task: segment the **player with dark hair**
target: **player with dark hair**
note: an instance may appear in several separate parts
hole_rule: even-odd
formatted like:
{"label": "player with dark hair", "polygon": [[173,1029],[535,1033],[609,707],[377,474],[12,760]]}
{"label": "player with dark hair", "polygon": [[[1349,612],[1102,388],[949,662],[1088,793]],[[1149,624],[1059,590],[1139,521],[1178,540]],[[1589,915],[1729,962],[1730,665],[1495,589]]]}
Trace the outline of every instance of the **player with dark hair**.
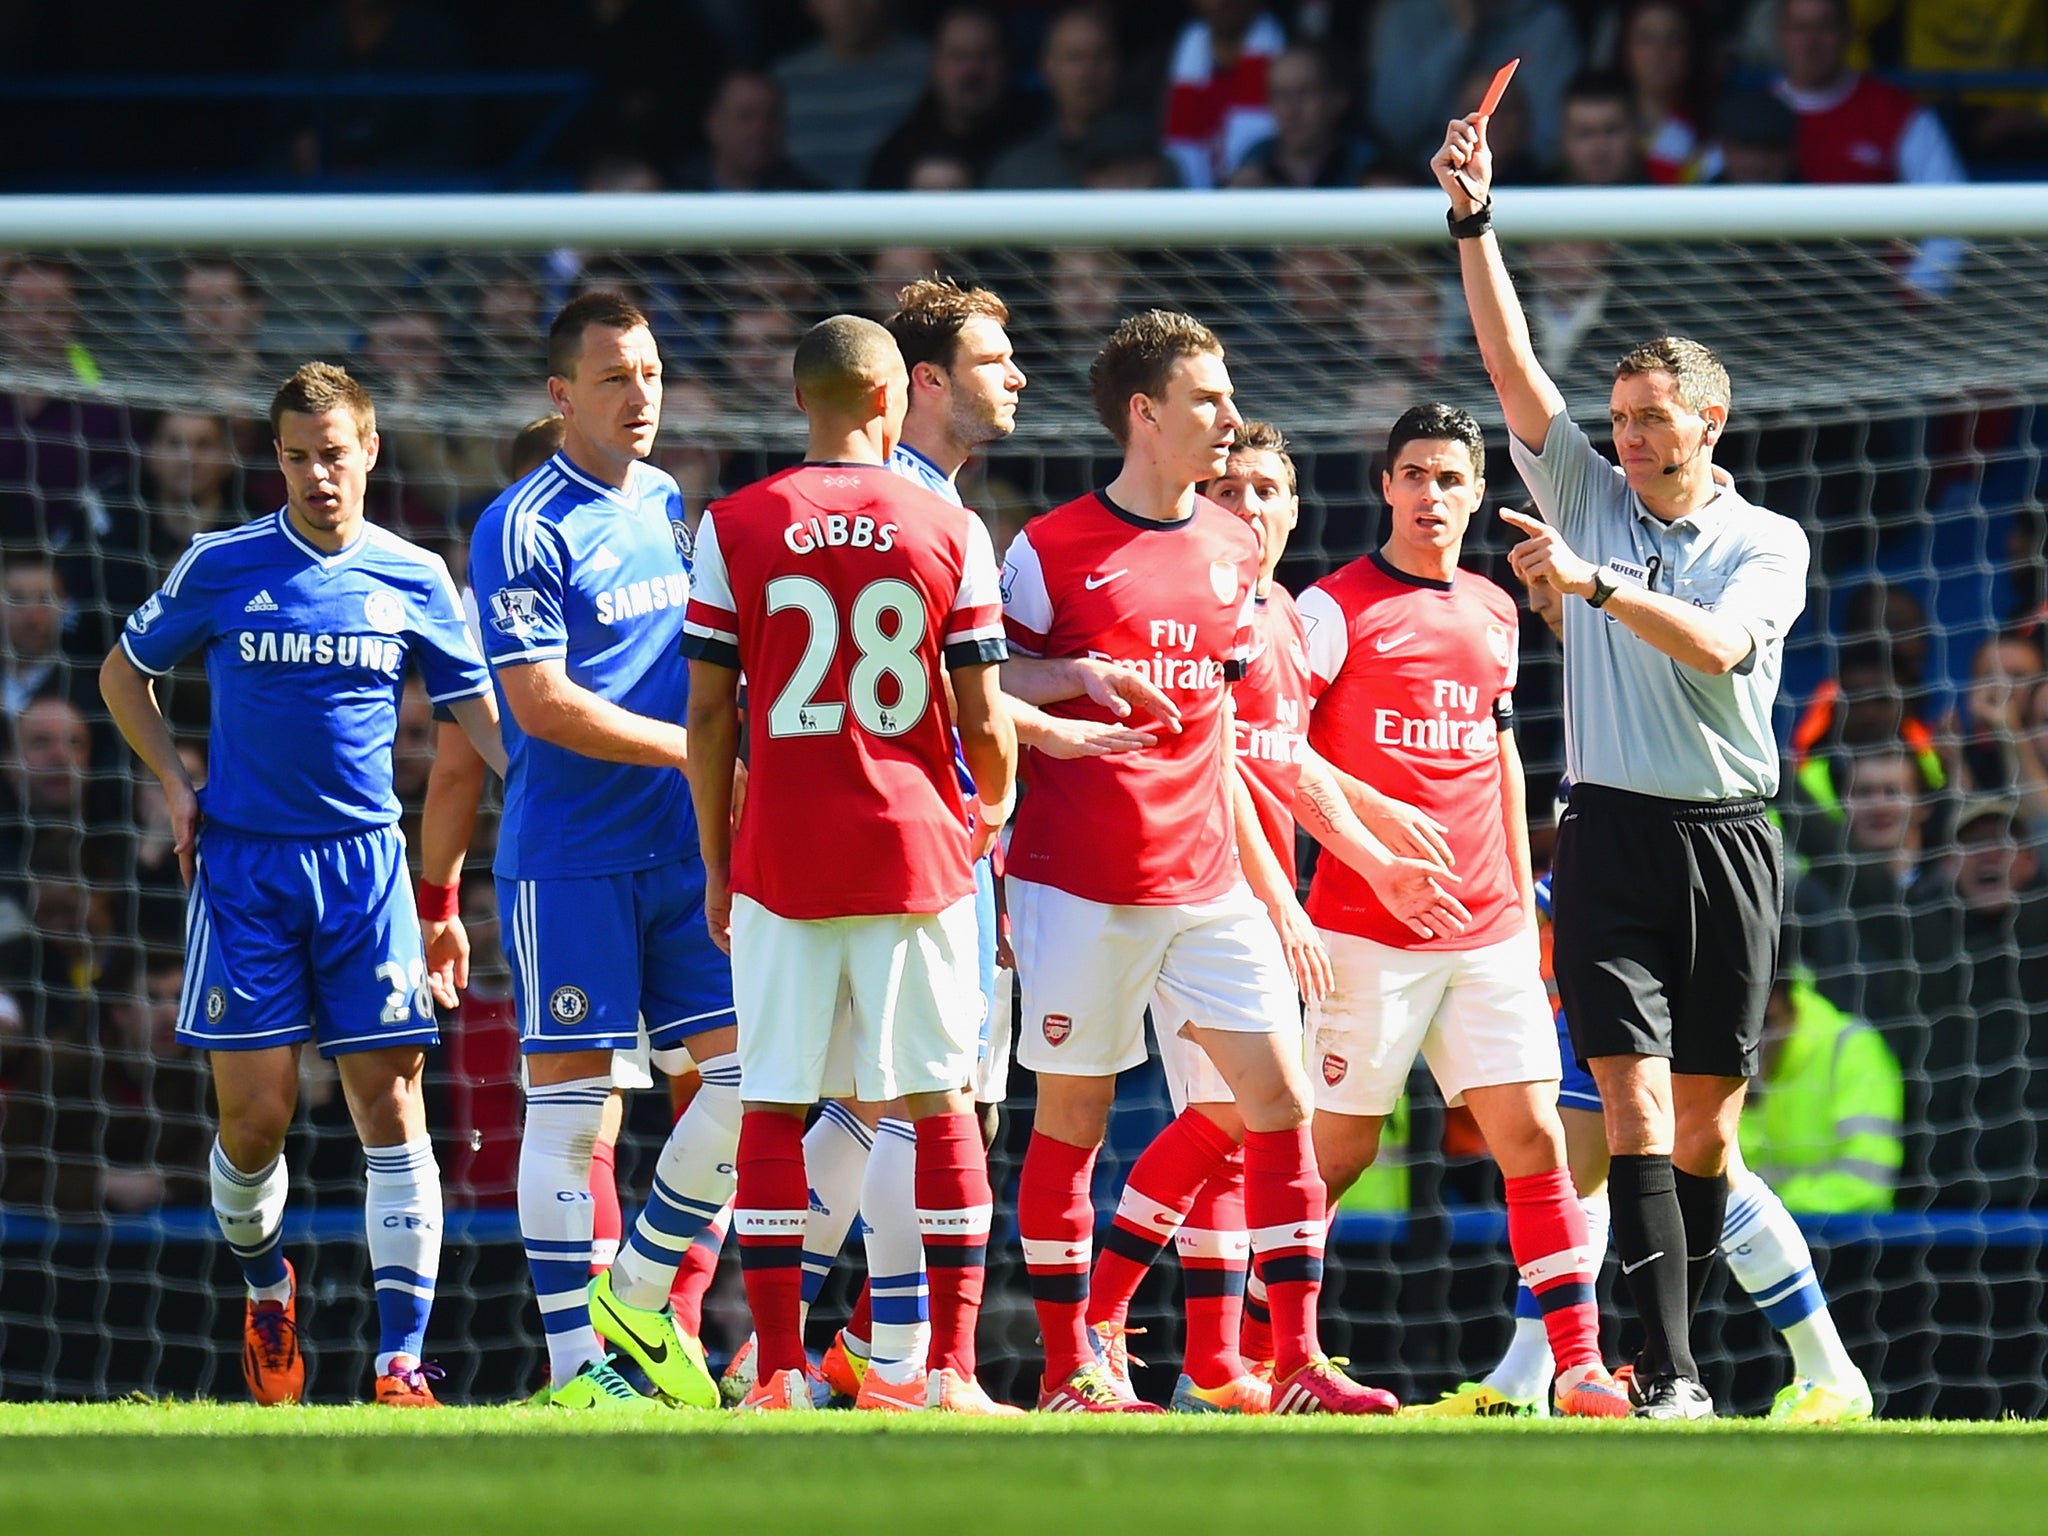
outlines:
{"label": "player with dark hair", "polygon": [[[677,1260],[730,1197],[739,1108],[729,968],[703,931],[704,884],[684,778],[687,668],[678,651],[689,582],[689,535],[676,482],[646,462],[660,422],[661,363],[645,316],[622,294],[598,288],[565,305],[548,333],[549,392],[564,421],[563,447],[487,507],[472,538],[471,568],[485,643],[504,708],[509,767],[496,867],[529,1085],[519,1173],[519,1216],[548,1343],[553,1405],[616,1411],[653,1407],[615,1371],[591,1327],[595,1309],[607,1339],[633,1358],[668,1402],[709,1408],[718,1400],[696,1341],[678,1332],[666,1306]],[[652,1195],[611,1270],[591,1281],[593,1149],[611,1091],[614,1052],[635,1046],[643,1017],[653,1049],[672,1066],[686,1049],[703,1082],[657,1160]]]}
{"label": "player with dark hair", "polygon": [[[878,1104],[898,1099],[914,1126],[913,1198],[932,1288],[930,1360],[874,1355],[859,1390],[868,1408],[1006,1416],[976,1381],[974,1340],[994,1201],[969,1086],[980,1023],[973,860],[991,847],[1014,798],[1015,735],[998,693],[1000,601],[991,544],[980,520],[885,468],[905,414],[907,375],[890,334],[869,320],[841,315],[815,325],[798,346],[792,371],[810,431],[806,461],[711,506],[700,529],[698,587],[689,606],[691,784],[710,883],[706,911],[713,935],[733,953],[744,1102],[734,1220],[758,1343],[756,1383],[741,1406],[755,1412],[811,1408],[801,1328],[801,1266],[808,1204],[802,1117],[826,1093]],[[732,826],[741,674],[749,686],[747,815]],[[955,775],[952,715],[975,796],[966,806]],[[834,847],[822,856],[802,829],[833,827]]]}
{"label": "player with dark hair", "polygon": [[[421,1097],[424,1051],[437,1040],[418,919],[410,895],[391,762],[407,665],[418,666],[435,701],[449,705],[484,759],[504,762],[488,681],[442,559],[364,520],[364,497],[380,444],[370,395],[340,368],[312,362],[279,388],[268,413],[288,502],[276,515],[196,539],[156,593],[134,612],[101,670],[101,691],[122,734],[162,783],[191,900],[178,1040],[210,1053],[220,1122],[211,1162],[214,1213],[248,1284],[243,1356],[244,1378],[258,1403],[297,1402],[304,1388],[293,1271],[280,1246],[289,1181],[282,1149],[296,1106],[303,1044],[334,1060],[367,1162],[366,1228],[379,1317],[376,1400],[401,1407],[434,1405],[421,1351],[438,1272],[443,1198]],[[202,808],[156,700],[152,682],[194,651],[204,651],[212,698],[209,771]]]}

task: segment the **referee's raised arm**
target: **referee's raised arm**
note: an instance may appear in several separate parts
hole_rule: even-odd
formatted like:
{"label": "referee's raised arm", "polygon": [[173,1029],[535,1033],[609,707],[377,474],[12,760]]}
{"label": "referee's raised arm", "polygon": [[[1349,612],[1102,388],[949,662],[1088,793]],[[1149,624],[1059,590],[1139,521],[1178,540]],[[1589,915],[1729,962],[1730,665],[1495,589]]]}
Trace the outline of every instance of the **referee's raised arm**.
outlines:
{"label": "referee's raised arm", "polygon": [[1451,200],[1450,229],[1457,238],[1463,286],[1480,353],[1502,405],[1510,432],[1527,448],[1541,451],[1551,420],[1566,408],[1562,395],[1537,361],[1524,315],[1497,242],[1491,232],[1491,152],[1486,139],[1487,119],[1477,113],[1450,122],[1444,143],[1432,161],[1432,171]]}

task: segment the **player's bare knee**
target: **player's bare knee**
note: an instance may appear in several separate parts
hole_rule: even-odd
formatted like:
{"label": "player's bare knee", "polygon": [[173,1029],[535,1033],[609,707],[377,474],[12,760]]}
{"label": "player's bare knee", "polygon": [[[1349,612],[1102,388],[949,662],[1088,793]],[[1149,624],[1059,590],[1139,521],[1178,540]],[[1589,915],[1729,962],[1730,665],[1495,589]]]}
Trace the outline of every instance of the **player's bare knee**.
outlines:
{"label": "player's bare knee", "polygon": [[1381,1118],[1317,1113],[1312,1121],[1312,1133],[1318,1168],[1333,1201],[1350,1188],[1377,1159],[1383,1122]]}
{"label": "player's bare knee", "polygon": [[231,1164],[243,1173],[256,1173],[272,1164],[282,1151],[295,1107],[293,1101],[267,1097],[239,1105],[231,1112],[224,1109],[220,1119],[218,1133],[221,1146]]}
{"label": "player's bare knee", "polygon": [[1038,1097],[1034,1120],[1034,1132],[1080,1148],[1098,1146],[1106,1134],[1108,1117],[1115,1090],[1115,1078],[1072,1077],[1041,1074],[1038,1083]]}

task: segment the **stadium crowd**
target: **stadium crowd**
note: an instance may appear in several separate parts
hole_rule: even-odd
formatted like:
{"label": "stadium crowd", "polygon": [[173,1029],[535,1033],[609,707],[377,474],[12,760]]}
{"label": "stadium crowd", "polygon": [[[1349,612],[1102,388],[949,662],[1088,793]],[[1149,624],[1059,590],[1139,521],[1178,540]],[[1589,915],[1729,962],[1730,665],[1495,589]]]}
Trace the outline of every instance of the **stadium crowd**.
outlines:
{"label": "stadium crowd", "polygon": [[[1525,72],[1491,131],[1501,185],[1951,181],[2028,162],[2048,141],[2038,95],[1946,93],[1930,106],[1867,70],[1971,73],[2048,67],[2048,17],[2039,5],[1951,0],[1646,0],[1407,0],[1123,6],[672,3],[590,0],[564,30],[551,7],[345,2],[314,11],[264,59],[178,56],[192,70],[346,57],[355,70],[570,65],[598,81],[589,109],[552,150],[555,173],[591,191],[1419,186],[1446,116],[1469,109],[1499,59],[1518,54]],[[122,622],[198,534],[239,524],[283,496],[257,401],[314,345],[346,351],[392,423],[372,490],[375,517],[460,557],[463,530],[509,478],[509,435],[434,410],[449,397],[488,397],[504,421],[537,375],[537,336],[562,296],[601,282],[635,288],[676,365],[658,462],[678,477],[691,509],[791,458],[716,422],[787,414],[789,351],[808,321],[839,306],[886,314],[900,281],[955,264],[945,252],[899,249],[838,263],[633,264],[570,251],[396,284],[368,314],[326,315],[249,263],[209,257],[153,264],[142,300],[56,255],[0,256],[0,1204],[78,1219],[203,1202],[208,1136],[204,1069],[171,1037],[182,973],[184,902],[163,796],[110,730],[93,679]],[[1953,698],[1929,653],[1937,626],[1906,582],[1844,581],[1815,622],[1832,660],[1795,701],[1780,816],[1796,855],[1789,918],[1798,957],[1774,1000],[1766,1066],[1744,1138],[1790,1207],[1821,1212],[2048,1205],[2048,655],[2048,535],[2029,488],[2001,564],[1998,611]],[[1382,432],[1393,401],[1484,393],[1447,273],[1420,258],[1295,248],[1211,285],[1218,306],[1255,286],[1262,307],[1239,393],[1257,400],[1261,379],[1349,377],[1355,416]],[[506,966],[493,938],[490,815],[482,817],[463,900],[478,963],[438,1075],[436,1127],[454,1200],[507,1203],[519,1103]],[[364,97],[315,124],[278,107],[282,164],[238,168],[298,176],[479,171],[513,129],[482,107]],[[1106,325],[1172,281],[1133,254],[1059,251],[1018,316],[1027,413],[1070,398]],[[1532,321],[1546,366],[1597,371],[1659,319],[1620,298],[1607,249],[1560,245],[1529,252]],[[1094,473],[1086,454],[1053,453],[1022,477],[1015,448],[968,475],[999,537]],[[311,1193],[353,1187],[356,1154],[335,1078],[312,1063],[292,1165]],[[1905,315],[1949,289],[1962,251],[1932,242],[1866,275],[1852,302]],[[66,31],[106,6],[43,14],[25,43],[59,67],[105,67],[149,29]],[[433,758],[433,709],[415,683],[402,711],[396,783],[413,832]],[[206,684],[182,671],[159,688],[195,781],[205,776]],[[1351,505],[1281,573],[1298,585],[1365,547],[1369,513]],[[1555,643],[1534,623],[1523,637],[1530,723],[1555,716]],[[179,408],[149,409],[117,385],[178,380]],[[1493,1198],[1477,1172],[1458,1191]]]}

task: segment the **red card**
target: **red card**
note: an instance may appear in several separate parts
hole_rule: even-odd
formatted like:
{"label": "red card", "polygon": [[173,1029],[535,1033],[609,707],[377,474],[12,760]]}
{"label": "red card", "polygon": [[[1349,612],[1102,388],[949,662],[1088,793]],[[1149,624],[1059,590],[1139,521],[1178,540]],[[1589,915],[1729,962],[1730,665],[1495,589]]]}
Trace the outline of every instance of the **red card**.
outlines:
{"label": "red card", "polygon": [[1514,57],[1501,67],[1493,77],[1478,109],[1478,115],[1483,118],[1490,117],[1496,110],[1521,61]]}

